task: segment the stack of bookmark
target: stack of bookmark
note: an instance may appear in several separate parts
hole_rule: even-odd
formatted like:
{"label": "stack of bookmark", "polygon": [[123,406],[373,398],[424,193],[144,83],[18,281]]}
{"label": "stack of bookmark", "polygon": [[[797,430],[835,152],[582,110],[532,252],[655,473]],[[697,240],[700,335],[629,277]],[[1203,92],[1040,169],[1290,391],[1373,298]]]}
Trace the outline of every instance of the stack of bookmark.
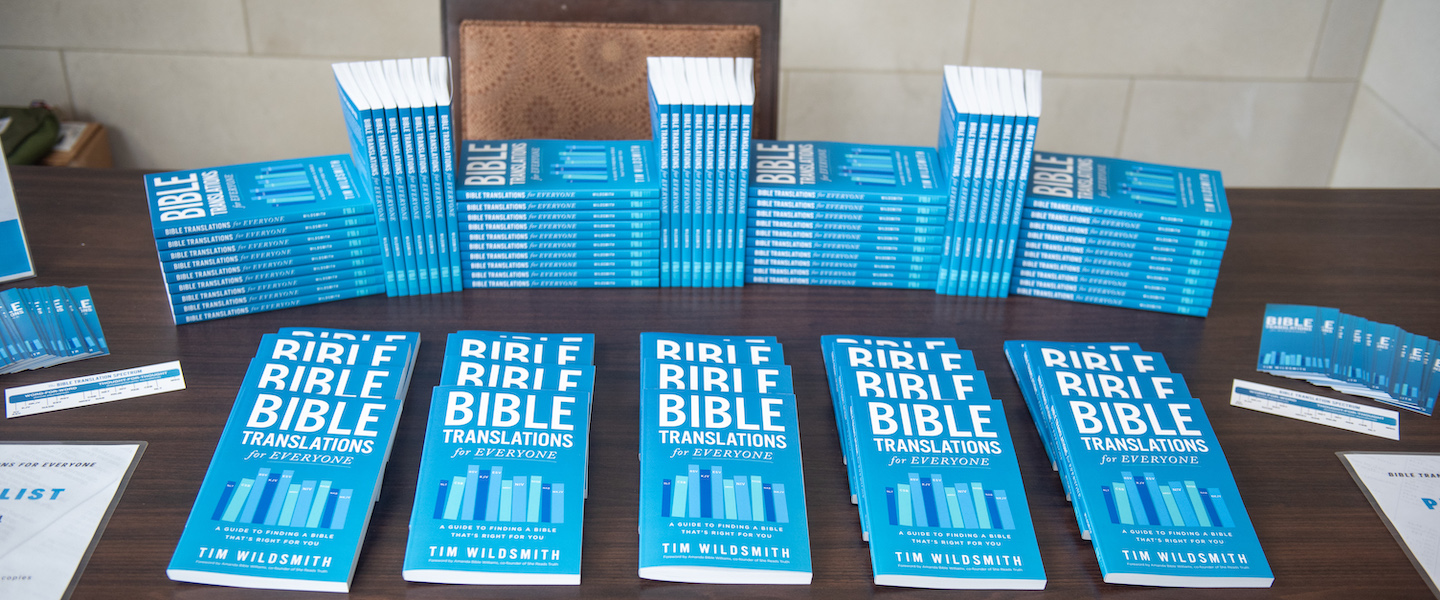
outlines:
{"label": "stack of bookmark", "polygon": [[744,285],[746,206],[751,132],[755,93],[752,58],[649,57],[647,63],[652,133],[657,151],[661,185],[661,287],[731,287]]}
{"label": "stack of bookmark", "polygon": [[392,447],[420,342],[419,333],[297,328],[286,328],[262,337],[256,356],[252,359],[166,573],[171,580],[237,587],[313,591],[348,592]]}
{"label": "stack of bookmark", "polygon": [[1231,222],[1220,172],[1105,158],[1036,152],[1033,161],[1011,291],[1017,294],[1204,317],[1208,314]]}
{"label": "stack of bookmark", "polygon": [[1004,348],[1036,427],[1076,514],[1081,537],[1091,540],[1105,583],[1183,587],[1271,587],[1273,577],[1218,440],[1201,403],[1191,395],[1181,374],[1169,371],[1163,356],[1126,343],[1079,343],[1007,341]]}
{"label": "stack of bookmark", "polygon": [[1009,279],[1020,221],[1020,208],[1030,170],[1029,165],[1041,108],[1041,72],[1033,70],[946,66],[944,72],[938,154],[949,181],[949,214],[936,289],[939,294],[1005,298],[1010,291]]}
{"label": "stack of bookmark", "polygon": [[462,278],[466,288],[559,287],[658,287],[660,266],[660,188],[656,171],[653,143],[648,141],[512,140],[508,141],[463,141],[457,186],[457,204]]}
{"label": "stack of bookmark", "polygon": [[407,581],[438,583],[516,585],[579,585],[591,406],[594,378],[594,339],[592,334],[534,334],[485,331],[461,331],[448,336],[440,385],[434,387],[402,574]]}
{"label": "stack of bookmark", "polygon": [[0,292],[0,355],[0,375],[46,367],[109,354],[109,350],[87,286],[71,288],[52,286],[37,288],[12,288]]}
{"label": "stack of bookmark", "polygon": [[853,501],[859,508],[862,537],[868,541],[876,585],[952,589],[1044,589],[1046,579],[1010,433],[1000,401],[991,397],[984,373],[977,368],[969,351],[957,349],[953,338],[899,338],[829,335],[821,340]]}
{"label": "stack of bookmark", "polygon": [[817,142],[753,142],[747,226],[746,282],[768,283],[933,289],[938,271],[946,212],[944,182],[935,152],[930,148]]}
{"label": "stack of bookmark", "polygon": [[641,413],[640,444],[639,577],[656,580],[701,583],[808,584],[812,575],[797,409],[790,367],[784,364],[783,349],[774,337],[694,335],[650,332],[641,334]]}
{"label": "stack of bookmark", "polygon": [[382,293],[386,292],[386,275],[370,192],[348,155],[332,155],[145,175],[145,182],[153,229],[174,323],[182,324]]}
{"label": "stack of bookmark", "polygon": [[456,219],[449,63],[446,57],[421,58],[332,64],[355,164],[361,174],[357,183],[368,190],[373,200],[385,267],[385,291],[390,297],[459,291],[462,286]]}
{"label": "stack of bookmark", "polygon": [[1266,305],[1257,370],[1279,376],[1306,380],[1344,393],[1368,398],[1427,415],[1432,415],[1440,389],[1440,342],[1422,335],[1407,332],[1394,325],[1378,323],[1331,308],[1302,305]]}

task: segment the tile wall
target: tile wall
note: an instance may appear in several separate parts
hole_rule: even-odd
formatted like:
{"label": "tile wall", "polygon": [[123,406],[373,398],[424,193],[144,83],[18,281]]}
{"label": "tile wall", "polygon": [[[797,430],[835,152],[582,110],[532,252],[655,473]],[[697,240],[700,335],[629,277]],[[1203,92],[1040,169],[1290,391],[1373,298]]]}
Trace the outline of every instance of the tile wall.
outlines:
{"label": "tile wall", "polygon": [[[1440,2],[1420,0],[785,0],[782,9],[781,138],[934,145],[938,121],[941,66],[948,63],[1044,69],[1044,106],[1038,143],[1040,149],[1107,155],[1221,169],[1231,186],[1440,187],[1440,35]],[[4,0],[0,31],[0,105],[16,105],[42,98],[77,117],[107,123],[120,167],[180,168],[347,151],[329,64],[337,61],[439,54],[441,47],[438,2],[391,0]]]}

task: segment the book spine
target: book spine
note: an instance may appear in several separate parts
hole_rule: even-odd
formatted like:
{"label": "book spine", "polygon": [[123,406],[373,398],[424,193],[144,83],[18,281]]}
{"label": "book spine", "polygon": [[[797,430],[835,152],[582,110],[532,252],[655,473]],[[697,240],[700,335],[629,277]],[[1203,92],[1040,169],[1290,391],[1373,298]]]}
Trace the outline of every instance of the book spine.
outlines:
{"label": "book spine", "polygon": [[376,224],[376,217],[373,213],[358,216],[327,220],[304,221],[270,227],[235,230],[221,233],[186,237],[164,238],[156,240],[158,249],[163,251],[242,242],[251,240],[306,233],[317,233],[339,229],[357,228]]}
{"label": "book spine", "polygon": [[1061,222],[1044,220],[1028,220],[1023,225],[1024,229],[1062,235],[1114,240],[1119,242],[1142,243],[1185,249],[1190,248],[1212,251],[1218,253],[1223,252],[1227,242],[1222,239],[1210,239],[1176,235],[1161,234],[1088,225],[1074,225]]}
{"label": "book spine", "polygon": [[888,244],[904,244],[933,246],[925,252],[938,251],[940,247],[940,237],[931,235],[918,235],[864,232],[775,228],[766,227],[756,223],[749,223],[751,239],[768,238],[849,241]]}
{"label": "book spine", "polygon": [[908,289],[926,289],[933,290],[935,286],[935,281],[915,281],[886,279],[878,280],[850,278],[793,277],[785,276],[746,275],[746,283],[769,284],[807,285]]}
{"label": "book spine", "polygon": [[385,293],[384,284],[375,285],[271,301],[230,307],[216,310],[173,315],[177,325],[193,323],[224,318],[329,302]]}
{"label": "book spine", "polygon": [[912,262],[907,260],[867,261],[782,258],[772,258],[752,257],[746,266],[755,268],[764,267],[780,268],[785,267],[815,269],[833,269],[875,271],[887,271],[913,273],[926,273],[933,276],[939,268],[937,263]]}
{"label": "book spine", "polygon": [[267,302],[377,286],[383,286],[383,279],[376,277],[336,281],[271,290],[253,290],[249,288],[241,288],[244,292],[222,297],[185,302],[177,298],[172,305],[172,312],[178,316],[186,314],[217,310],[236,306],[261,304]]}
{"label": "book spine", "polygon": [[224,266],[164,273],[167,283],[177,283],[217,277],[281,269],[369,257],[374,257],[377,264],[380,262],[378,246],[365,247],[342,251],[299,255],[276,259],[226,265]]}
{"label": "book spine", "polygon": [[942,222],[946,221],[947,210],[944,206],[858,201],[777,199],[762,197],[750,197],[748,201],[752,210],[760,208],[783,210],[850,212],[861,212],[887,214],[922,215],[940,217]]}
{"label": "book spine", "polygon": [[498,279],[466,280],[466,287],[472,289],[503,288],[646,288],[659,286],[659,277],[649,278],[617,279]]}
{"label": "book spine", "polygon": [[818,220],[873,223],[944,226],[946,219],[942,216],[920,215],[912,215],[884,213],[834,211],[821,211],[786,209],[778,209],[755,207],[750,212],[751,218],[806,220]]}
{"label": "book spine", "polygon": [[1032,260],[1067,263],[1121,270],[1128,270],[1215,280],[1218,276],[1218,270],[1212,269],[1179,266],[1146,261],[1125,260],[1096,256],[1082,255],[1064,252],[1054,252],[1028,249],[1022,244],[1018,252],[1020,258]]}
{"label": "book spine", "polygon": [[167,287],[173,302],[182,303],[190,303],[236,295],[344,281],[381,276],[385,273],[383,267],[338,270],[306,275],[295,275],[259,281],[246,281],[246,276],[226,277],[179,284],[169,284]]}
{"label": "book spine", "polygon": [[1017,267],[1014,273],[1014,277],[1025,277],[1034,280],[1045,280],[1069,284],[1102,286],[1167,294],[1210,298],[1213,294],[1213,287],[1188,286],[1148,281],[1144,279],[1134,279],[1085,275],[1055,271]]}
{"label": "book spine", "polygon": [[1163,303],[1093,294],[1064,292],[1024,286],[1012,286],[1011,293],[1020,295],[1126,308],[1145,310],[1191,316],[1204,317],[1208,315],[1208,307]]}
{"label": "book spine", "polygon": [[470,251],[462,252],[462,257],[468,261],[502,261],[525,260],[637,260],[642,259],[659,261],[663,253],[658,247],[653,249],[601,250],[574,250]]}
{"label": "book spine", "polygon": [[1208,289],[1214,289],[1215,278],[1194,277],[1120,268],[1099,267],[1070,262],[1039,260],[1021,257],[1017,259],[1016,268],[1035,269],[1068,275],[1078,275],[1102,277]]}
{"label": "book spine", "polygon": [[466,275],[471,281],[497,279],[527,279],[531,280],[550,279],[638,279],[658,277],[658,271],[651,269],[531,269],[509,270],[482,270],[468,269]]}
{"label": "book spine", "polygon": [[1093,284],[1065,282],[1048,279],[1040,279],[1016,276],[1014,285],[1055,291],[1149,301],[1168,304],[1207,307],[1211,306],[1211,298],[1207,295],[1172,294],[1155,291]]}
{"label": "book spine", "polygon": [[943,226],[921,225],[904,225],[873,223],[859,223],[840,221],[813,221],[773,219],[749,217],[747,225],[752,228],[800,230],[805,231],[831,231],[880,234],[896,234],[926,236],[934,239],[936,243],[940,243],[943,232]]}
{"label": "book spine", "polygon": [[655,221],[658,225],[659,210],[612,211],[606,210],[577,210],[571,211],[554,210],[548,211],[461,213],[461,222],[513,222],[548,221]]}
{"label": "book spine", "polygon": [[304,233],[205,246],[199,246],[178,250],[161,250],[159,255],[162,262],[175,262],[215,256],[313,244],[332,243],[375,238],[377,244],[376,228],[371,226],[346,229],[326,230],[315,233]]}
{"label": "book spine", "polygon": [[793,250],[859,252],[889,254],[894,253],[924,255],[938,255],[939,244],[918,245],[847,241],[815,240],[780,238],[772,238],[757,236],[749,239],[749,243],[756,249],[774,249]]}
{"label": "book spine", "polygon": [[1019,246],[1026,250],[1084,256],[1092,256],[1127,261],[1147,262],[1180,267],[1194,267],[1218,272],[1221,261],[1217,259],[1202,258],[1120,249],[1111,247],[1056,243],[1031,239],[1020,239]]}
{"label": "book spine", "polygon": [[636,269],[652,270],[659,267],[659,259],[576,259],[572,260],[556,259],[493,260],[467,259],[465,264],[469,270],[507,271],[564,270],[594,271],[603,270]]}
{"label": "book spine", "polygon": [[501,235],[495,240],[466,240],[462,247],[462,252],[491,251],[511,250],[516,251],[567,250],[640,250],[660,249],[659,238],[628,240],[544,240],[514,241],[507,236]]}
{"label": "book spine", "polygon": [[167,274],[188,271],[207,269],[239,264],[324,253],[332,253],[342,251],[375,247],[378,255],[378,244],[376,239],[372,238],[355,238],[297,246],[268,248],[261,250],[216,255],[185,260],[161,262],[163,269]]}
{"label": "book spine", "polygon": [[1130,251],[1173,256],[1184,258],[1200,258],[1218,261],[1223,258],[1223,249],[1213,249],[1129,240],[1110,237],[1088,236],[1070,233],[1062,233],[1032,228],[1028,225],[1019,231],[1023,239],[1062,244],[1084,245],[1126,251]]}
{"label": "book spine", "polygon": [[820,278],[881,280],[929,281],[933,283],[935,268],[923,268],[919,270],[903,269],[865,269],[825,267],[777,266],[749,266],[746,274],[757,276],[811,277]]}

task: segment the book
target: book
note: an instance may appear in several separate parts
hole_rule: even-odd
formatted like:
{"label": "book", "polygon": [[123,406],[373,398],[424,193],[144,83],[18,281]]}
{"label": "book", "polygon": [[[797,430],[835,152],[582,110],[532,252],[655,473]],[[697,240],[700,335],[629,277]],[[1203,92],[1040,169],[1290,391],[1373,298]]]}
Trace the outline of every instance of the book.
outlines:
{"label": "book", "polygon": [[304,334],[266,334],[251,362],[166,574],[173,580],[235,587],[348,592],[405,397],[419,342],[419,333],[372,332],[363,339],[317,337],[312,329]]}
{"label": "book", "polygon": [[820,202],[843,201],[859,210],[869,203],[900,205],[913,209],[944,204],[943,182],[936,171],[938,160],[934,150],[925,147],[891,146],[818,141],[780,142],[757,140],[751,146],[752,163],[749,190],[752,207],[766,207],[758,201],[765,199],[796,199]]}
{"label": "book", "polygon": [[1211,170],[1152,164],[1111,158],[1050,153],[1035,153],[1032,164],[1032,183],[1025,200],[1026,206],[1037,210],[1062,211],[1092,216],[1226,230],[1230,228],[1231,219],[1220,172]]}
{"label": "book", "polygon": [[1095,550],[1105,583],[1178,587],[1269,587],[1274,579],[1222,451],[1200,402],[1191,397],[1182,377],[1169,371],[1158,354],[1140,352],[1135,345],[1008,341],[1005,351],[1034,417],[1046,423],[1052,455],[1062,463],[1060,471]]}
{"label": "book", "polygon": [[1134,299],[1094,293],[1062,291],[1016,284],[1013,280],[1011,293],[1028,296],[1117,307],[1170,313],[1189,316],[1206,317],[1209,308],[1190,304],[1180,304],[1139,299]]}
{"label": "book", "polygon": [[1108,238],[1123,241],[1137,242],[1181,248],[1195,248],[1222,251],[1226,244],[1224,239],[1203,238],[1161,233],[1154,233],[1136,230],[1111,228],[1097,225],[1071,224],[1062,220],[1052,220],[1038,215],[1047,214],[1060,214],[1041,211],[1032,211],[1026,214],[1037,215],[1027,219],[1022,224],[1026,230],[1099,238]]}
{"label": "book", "polygon": [[148,204],[156,239],[373,213],[369,191],[357,185],[358,174],[349,155],[332,155],[151,174],[145,177]]}
{"label": "book", "polygon": [[[1045,574],[1002,406],[990,396],[983,372],[977,369],[968,351],[902,348],[913,340],[867,338],[887,346],[863,346],[852,336],[823,336],[822,341],[832,394],[851,451],[847,453],[877,585],[955,589],[1044,589]],[[983,550],[965,547],[964,539],[989,539]]]}
{"label": "book", "polygon": [[264,301],[199,312],[181,313],[173,314],[173,318],[178,325],[282,309],[374,295],[385,293],[383,284],[374,285]]}
{"label": "book", "polygon": [[613,198],[659,198],[659,189],[651,143],[631,141],[569,140],[533,140],[483,141],[467,140],[461,143],[461,170],[457,186],[457,202],[468,203],[472,201]]}
{"label": "book", "polygon": [[[641,475],[639,576],[646,579],[701,583],[731,583],[808,584],[811,580],[809,537],[794,394],[778,392],[784,351],[773,338],[710,336],[646,332],[641,335],[641,380],[659,384],[641,389]],[[755,384],[744,392],[734,391],[735,383],[745,381]],[[712,378],[722,375],[726,378],[727,392]],[[773,368],[740,376],[735,372]]]}
{"label": "book", "polygon": [[576,278],[572,279],[562,278],[538,279],[502,279],[470,280],[466,282],[467,286],[473,288],[596,288],[613,287],[630,288],[659,287],[659,276],[653,277],[622,279],[600,278]]}
{"label": "book", "polygon": [[0,291],[0,368],[0,374],[47,367],[110,354],[88,287],[65,288],[59,285],[35,288],[12,288]]}
{"label": "book", "polygon": [[[384,107],[378,103],[373,92],[367,93],[368,76],[362,64],[336,63],[331,65],[335,76],[353,158],[363,184],[370,189],[375,215],[379,217],[384,233],[379,236],[382,241],[382,257],[387,275],[387,295],[394,296],[399,295],[393,262],[394,258],[389,216],[386,211],[386,194],[391,192],[383,179],[389,172],[389,161],[381,158],[377,144],[377,127],[384,129]],[[363,77],[365,85],[359,82]]]}
{"label": "book", "polygon": [[934,289],[935,281],[859,278],[762,275],[746,275],[746,283],[802,285],[813,285],[855,287],[897,288],[904,289]]}
{"label": "book", "polygon": [[245,281],[245,277],[208,279],[184,283],[166,284],[171,300],[185,302],[247,293],[252,290],[258,291],[288,288],[349,280],[362,277],[385,276],[384,266],[367,267],[333,270],[314,274],[296,275],[259,281]]}
{"label": "book", "polygon": [[26,278],[35,275],[28,244],[25,237],[7,165],[0,165],[0,266],[0,282]]}

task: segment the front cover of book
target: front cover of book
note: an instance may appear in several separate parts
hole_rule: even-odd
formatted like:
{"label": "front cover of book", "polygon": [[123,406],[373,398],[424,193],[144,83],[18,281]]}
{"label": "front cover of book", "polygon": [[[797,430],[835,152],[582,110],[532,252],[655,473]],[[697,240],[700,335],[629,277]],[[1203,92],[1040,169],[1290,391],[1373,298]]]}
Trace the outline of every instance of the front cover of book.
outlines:
{"label": "front cover of book", "polygon": [[408,581],[439,583],[529,585],[579,585],[587,444],[590,402],[588,389],[565,392],[470,386],[437,386],[434,391],[402,576]]}
{"label": "front cover of book", "polygon": [[403,403],[414,349],[409,341],[375,342],[289,338],[267,335],[251,363],[166,574],[173,580],[252,588],[347,592]]}
{"label": "front cover of book", "polygon": [[652,143],[647,141],[548,140],[475,141],[468,140],[461,143],[461,172],[457,174],[457,195],[460,202],[512,199],[660,198]]}

